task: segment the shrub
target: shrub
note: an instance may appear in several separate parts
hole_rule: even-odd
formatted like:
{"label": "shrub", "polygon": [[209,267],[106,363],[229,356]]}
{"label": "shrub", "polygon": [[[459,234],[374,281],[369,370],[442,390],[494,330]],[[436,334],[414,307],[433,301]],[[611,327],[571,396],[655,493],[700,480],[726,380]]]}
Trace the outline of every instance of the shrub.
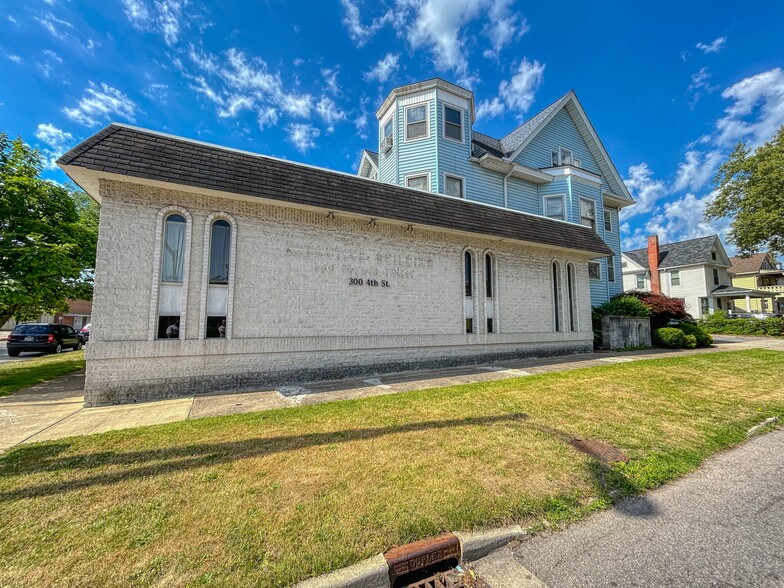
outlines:
{"label": "shrub", "polygon": [[654,294],[650,292],[640,291],[634,291],[621,295],[627,297],[632,297],[636,298],[651,311],[651,328],[655,329],[659,328],[666,327],[671,320],[683,320],[692,318],[685,310],[684,300],[679,298],[674,298],[661,294]]}
{"label": "shrub", "polygon": [[736,318],[730,319],[726,312],[718,311],[702,320],[700,326],[708,333],[720,334],[743,335],[781,336],[784,332],[784,319],[780,318],[768,318],[764,319],[750,318]]}
{"label": "shrub", "polygon": [[694,335],[690,334],[684,334],[684,342],[683,347],[686,349],[695,349],[697,346],[697,339]]}
{"label": "shrub", "polygon": [[601,316],[647,317],[651,315],[650,309],[635,296],[621,295],[612,298],[603,304],[595,308],[594,312]]}
{"label": "shrub", "polygon": [[[653,340],[656,345],[660,347],[677,349],[685,346],[685,333],[678,328],[664,327],[653,331]],[[696,345],[696,338],[695,340],[695,347]]]}
{"label": "shrub", "polygon": [[697,324],[686,322],[682,322],[677,327],[687,335],[695,336],[696,343],[696,347],[709,347],[713,342],[713,338],[706,330]]}

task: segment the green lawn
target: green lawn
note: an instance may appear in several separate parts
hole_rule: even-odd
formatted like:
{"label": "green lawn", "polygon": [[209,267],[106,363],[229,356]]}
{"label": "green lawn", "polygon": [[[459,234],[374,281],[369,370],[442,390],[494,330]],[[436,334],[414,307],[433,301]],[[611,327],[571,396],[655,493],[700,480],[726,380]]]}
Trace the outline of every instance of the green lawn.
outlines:
{"label": "green lawn", "polygon": [[[0,586],[282,586],[355,562],[394,545],[451,530],[489,527],[516,522],[533,529],[575,520],[623,496],[657,486],[694,469],[706,456],[743,441],[747,428],[769,416],[784,416],[784,390],[777,376],[784,370],[784,352],[755,350],[651,360],[275,411],[189,421],[17,447],[0,457]],[[599,439],[629,454],[630,463],[603,466],[566,443],[573,437]]]}
{"label": "green lawn", "polygon": [[84,351],[67,351],[60,354],[43,356],[38,358],[21,361],[7,361],[0,364],[0,398],[20,389],[66,374],[85,368]]}

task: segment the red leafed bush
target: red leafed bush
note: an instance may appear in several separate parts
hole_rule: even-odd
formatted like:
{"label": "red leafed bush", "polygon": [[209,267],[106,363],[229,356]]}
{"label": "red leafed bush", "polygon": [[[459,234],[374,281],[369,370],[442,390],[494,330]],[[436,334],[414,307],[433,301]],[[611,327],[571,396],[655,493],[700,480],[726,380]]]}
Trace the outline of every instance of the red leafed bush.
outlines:
{"label": "red leafed bush", "polygon": [[681,320],[693,318],[685,311],[684,300],[682,299],[669,297],[662,294],[656,294],[644,291],[633,291],[622,294],[625,296],[633,296],[639,299],[651,312],[651,329],[666,327],[670,320]]}

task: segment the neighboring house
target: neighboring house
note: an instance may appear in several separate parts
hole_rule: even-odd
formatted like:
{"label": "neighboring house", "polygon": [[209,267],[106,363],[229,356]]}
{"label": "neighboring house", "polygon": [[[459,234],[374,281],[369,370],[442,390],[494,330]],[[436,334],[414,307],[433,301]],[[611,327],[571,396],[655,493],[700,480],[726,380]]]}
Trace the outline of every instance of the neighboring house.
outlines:
{"label": "neighboring house", "polygon": [[502,138],[494,138],[474,131],[474,96],[472,92],[440,79],[434,79],[393,89],[376,113],[379,124],[378,152],[363,150],[357,174],[384,182],[553,219],[560,223],[589,225],[611,248],[613,256],[596,258],[587,262],[592,304],[597,306],[621,291],[619,209],[633,204],[632,198],[574,92],[569,92]]}
{"label": "neighboring house", "polygon": [[730,310],[733,302],[740,295],[732,289],[729,273],[730,261],[718,236],[714,235],[659,246],[658,236],[649,236],[647,248],[623,252],[623,285],[625,291],[637,290],[650,291],[685,300],[686,311],[696,318],[703,317],[717,310]]}
{"label": "neighboring house", "polygon": [[733,287],[749,291],[750,295],[746,305],[741,304],[739,310],[749,312],[771,312],[780,314],[784,313],[784,270],[771,253],[762,253],[743,257],[730,257],[731,264],[730,271]]}

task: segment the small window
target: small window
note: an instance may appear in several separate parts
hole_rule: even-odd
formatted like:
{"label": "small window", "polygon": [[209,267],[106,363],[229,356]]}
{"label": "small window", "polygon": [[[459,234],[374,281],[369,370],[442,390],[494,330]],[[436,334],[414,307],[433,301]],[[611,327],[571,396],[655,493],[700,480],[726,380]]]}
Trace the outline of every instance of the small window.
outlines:
{"label": "small window", "polygon": [[712,256],[712,260],[717,260],[717,253],[714,251],[712,251],[711,256]]}
{"label": "small window", "polygon": [[169,283],[182,283],[183,279],[186,224],[185,218],[179,214],[171,214],[166,219],[164,223],[164,237],[161,268],[161,281]]}
{"label": "small window", "polygon": [[639,290],[644,290],[645,288],[645,276],[642,274],[637,274],[636,277],[636,289]]}
{"label": "small window", "polygon": [[718,269],[714,268],[713,271],[713,279],[714,285],[719,285],[720,281],[719,280],[719,274]]}
{"label": "small window", "polygon": [[601,280],[601,265],[597,262],[588,262],[589,278],[592,280]]}
{"label": "small window", "polygon": [[383,130],[383,135],[386,140],[386,138],[390,138],[392,137],[393,129],[393,120],[390,116],[390,118],[385,124]]}
{"label": "small window", "polygon": [[573,155],[572,151],[564,148],[558,148],[552,150],[552,165],[555,166],[573,165]]}
{"label": "small window", "polygon": [[473,261],[472,256],[470,252],[466,251],[464,256],[465,286],[465,296],[470,298],[473,294]]}
{"label": "small window", "polygon": [[444,137],[463,142],[462,119],[462,113],[460,110],[444,105]]}
{"label": "small window", "polygon": [[423,175],[407,176],[406,179],[406,183],[407,187],[422,190],[429,191],[430,187],[429,176],[428,174],[421,174]]}
{"label": "small window", "polygon": [[607,274],[609,282],[615,282],[615,257],[609,257],[607,263]]}
{"label": "small window", "polygon": [[462,198],[464,198],[463,183],[462,178],[446,175],[445,178],[445,191],[447,195]]}
{"label": "small window", "polygon": [[610,211],[605,209],[604,214],[604,227],[606,232],[612,232],[612,216]]}
{"label": "small window", "polygon": [[580,201],[580,205],[581,225],[588,226],[595,230],[596,228],[596,214],[594,201],[581,198]]}
{"label": "small window", "polygon": [[157,339],[180,339],[180,315],[174,316],[159,316]]}
{"label": "small window", "polygon": [[208,316],[206,326],[206,338],[225,338],[226,334],[226,316]]}
{"label": "small window", "polygon": [[406,140],[413,140],[427,137],[429,135],[427,121],[428,108],[426,104],[420,105],[407,108],[405,112],[406,120]]}
{"label": "small window", "polygon": [[723,309],[722,303],[722,299],[720,298],[716,298],[718,309]]}
{"label": "small window", "polygon": [[671,285],[674,286],[680,286],[681,284],[680,278],[680,274],[679,270],[673,270],[671,273]]}
{"label": "small window", "polygon": [[572,164],[574,167],[581,168],[581,161],[579,158],[573,157],[572,160]]}
{"label": "small window", "polygon": [[553,219],[566,220],[565,215],[564,196],[549,196],[544,198],[544,210],[545,216]]}
{"label": "small window", "polygon": [[473,318],[466,318],[466,333],[472,333],[474,332],[473,323]]}

